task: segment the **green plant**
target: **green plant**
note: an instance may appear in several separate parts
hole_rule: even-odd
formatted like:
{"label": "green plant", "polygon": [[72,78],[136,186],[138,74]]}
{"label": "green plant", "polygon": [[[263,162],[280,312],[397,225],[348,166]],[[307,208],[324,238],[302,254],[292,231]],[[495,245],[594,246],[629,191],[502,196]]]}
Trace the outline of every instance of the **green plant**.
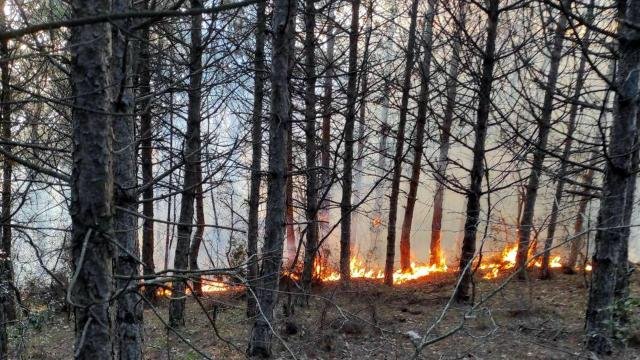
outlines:
{"label": "green plant", "polygon": [[619,300],[614,303],[613,308],[612,329],[614,338],[626,346],[631,338],[636,336],[640,331],[640,316],[638,316],[640,312],[640,298],[629,297],[625,299]]}

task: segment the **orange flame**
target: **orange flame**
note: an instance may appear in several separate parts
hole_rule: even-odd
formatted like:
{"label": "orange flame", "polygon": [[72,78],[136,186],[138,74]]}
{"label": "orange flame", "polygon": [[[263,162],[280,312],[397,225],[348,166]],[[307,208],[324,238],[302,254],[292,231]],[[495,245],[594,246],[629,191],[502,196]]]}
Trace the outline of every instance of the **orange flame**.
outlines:
{"label": "orange flame", "polygon": [[[201,280],[202,284],[201,289],[203,294],[209,294],[229,291],[238,288],[222,281],[202,278]],[[172,297],[172,290],[170,285],[166,287],[160,287],[156,289],[156,295],[159,297]],[[185,292],[188,294],[191,294],[191,289],[187,288]]]}
{"label": "orange flame", "polygon": [[[481,264],[479,269],[487,271],[483,277],[485,279],[494,279],[498,277],[501,271],[509,270],[516,266],[516,262],[518,247],[517,243],[511,245],[507,245],[502,251],[498,260]],[[552,268],[558,268],[562,267],[561,256],[554,256],[550,258],[549,267]],[[543,265],[541,259],[539,259],[534,262],[529,264],[530,267],[535,267],[539,268]],[[534,249],[529,249],[529,257],[533,257],[532,251]]]}
{"label": "orange flame", "polygon": [[[431,265],[411,263],[411,267],[409,271],[396,270],[393,274],[393,284],[401,284],[406,282],[412,280],[427,276],[433,273],[440,273],[447,272],[448,268],[446,264],[446,261],[443,256],[440,262],[443,265],[431,264]],[[384,270],[379,268],[368,268],[364,262],[356,257],[352,257],[350,261],[350,272],[351,278],[362,279],[384,279]],[[340,281],[340,274],[336,271],[332,271],[320,276],[321,280],[328,282]]]}
{"label": "orange flame", "polygon": [[[482,279],[495,279],[508,270],[515,268],[518,244],[509,244],[497,255],[483,260],[479,267],[483,274]],[[411,263],[410,270],[406,271],[399,269],[393,273],[393,284],[402,284],[412,280],[422,278],[434,273],[445,273],[450,271],[443,253],[439,253],[439,264],[423,264]],[[352,279],[366,279],[379,280],[384,279],[384,269],[377,267],[370,267],[360,257],[355,256],[350,259],[350,273]],[[313,268],[313,277],[324,282],[335,282],[340,280],[340,272],[327,265],[327,259],[319,256],[315,260]],[[223,292],[240,288],[219,280],[202,279],[202,293],[209,294]],[[301,279],[301,268],[291,270],[284,270],[282,275],[297,281]],[[551,256],[549,264],[550,268],[562,268],[561,256]],[[156,295],[163,297],[170,297],[172,293],[170,286],[156,289]],[[530,267],[541,267],[541,260],[537,260],[529,264]],[[591,272],[591,265],[587,264],[585,270]],[[529,249],[529,257],[533,256],[533,249]],[[187,295],[191,290],[187,289]]]}

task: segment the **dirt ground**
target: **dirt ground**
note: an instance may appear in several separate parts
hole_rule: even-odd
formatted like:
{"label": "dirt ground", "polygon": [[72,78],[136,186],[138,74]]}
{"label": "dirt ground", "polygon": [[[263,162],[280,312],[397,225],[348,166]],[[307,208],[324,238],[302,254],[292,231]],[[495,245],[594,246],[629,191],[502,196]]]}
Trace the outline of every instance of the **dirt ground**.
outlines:
{"label": "dirt ground", "polygon": [[[307,306],[295,306],[294,315],[284,318],[282,305],[277,310],[278,322],[274,325],[279,335],[274,340],[274,358],[329,359],[407,359],[416,354],[415,339],[421,337],[440,315],[450,296],[454,281],[453,276],[447,274],[390,288],[372,281],[355,281],[348,290],[336,284],[329,284],[316,289]],[[566,275],[556,272],[552,280],[540,281],[532,274],[530,281],[513,281],[483,305],[472,311],[468,307],[453,304],[442,320],[430,333],[429,339],[443,338],[421,350],[421,359],[598,359],[582,348],[584,317],[587,293],[585,275]],[[174,334],[169,334],[153,309],[145,309],[145,359],[202,359],[193,347],[216,359],[245,359],[246,342],[252,321],[245,317],[245,299],[243,293],[235,292],[202,298],[202,306],[192,299],[188,304],[185,327],[179,330],[181,335],[191,346]],[[23,359],[72,359],[73,325],[66,316],[58,314],[11,328],[12,353],[20,350]],[[633,315],[630,328],[624,332],[627,343],[619,346],[611,359],[640,359],[640,319]],[[476,299],[484,298],[505,280],[501,278],[477,283]],[[640,277],[636,274],[632,279],[632,297],[639,297]],[[164,320],[167,316],[167,300],[158,304],[156,311]],[[280,304],[287,303],[290,297],[283,293]],[[215,327],[203,313],[203,307],[214,321]]]}

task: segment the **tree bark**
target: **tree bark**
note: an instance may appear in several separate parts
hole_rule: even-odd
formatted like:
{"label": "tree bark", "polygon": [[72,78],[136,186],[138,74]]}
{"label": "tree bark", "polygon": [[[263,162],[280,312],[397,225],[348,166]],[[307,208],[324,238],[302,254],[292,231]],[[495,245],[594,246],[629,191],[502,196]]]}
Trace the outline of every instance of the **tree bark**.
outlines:
{"label": "tree bark", "polygon": [[[578,255],[583,246],[585,235],[583,234],[584,230],[584,221],[587,216],[587,207],[593,196],[588,195],[584,195],[579,199],[577,216],[574,225],[574,236],[577,236],[570,242],[570,249],[565,261],[562,266],[562,269],[565,274],[574,274],[577,263]],[[594,169],[589,169],[585,175],[583,180],[586,185],[586,187],[582,190],[588,193],[589,191],[588,187],[593,183],[594,173]]]}
{"label": "tree bark", "polygon": [[[366,23],[364,45],[362,60],[359,72],[361,74],[360,83],[360,99],[358,103],[358,127],[356,135],[357,146],[355,160],[355,176],[353,188],[353,196],[355,204],[360,204],[362,200],[363,190],[363,177],[364,151],[366,140],[365,131],[366,125],[367,93],[370,91],[369,86],[369,68],[370,44],[372,33],[372,23],[374,0],[369,0],[367,4],[365,19]],[[352,221],[356,226],[352,226],[351,237],[351,243],[353,248],[358,248],[358,227],[362,219],[357,212],[352,215]]]}
{"label": "tree bark", "polygon": [[411,272],[411,250],[410,241],[412,222],[414,209],[417,198],[417,193],[421,169],[421,162],[424,146],[424,139],[429,92],[430,69],[431,65],[433,41],[433,23],[437,5],[435,0],[428,0],[429,7],[425,16],[425,21],[423,39],[423,58],[420,64],[420,70],[421,82],[418,100],[418,110],[416,120],[416,128],[415,143],[413,144],[414,152],[414,156],[409,188],[403,221],[400,242],[400,264],[403,272]]}
{"label": "tree bark", "polygon": [[384,277],[384,283],[389,286],[393,286],[393,277],[395,257],[397,208],[400,188],[400,182],[404,149],[405,128],[407,120],[408,108],[411,86],[411,77],[415,63],[416,31],[419,0],[412,0],[410,16],[411,17],[406,52],[406,61],[402,85],[402,93],[394,159],[393,164],[393,174],[392,178],[388,222],[387,244]]}
{"label": "tree bark", "polygon": [[469,290],[472,279],[471,265],[475,255],[476,245],[476,234],[480,216],[480,202],[482,194],[482,182],[484,175],[485,144],[487,133],[489,116],[491,109],[491,94],[494,77],[493,72],[496,61],[496,43],[499,12],[499,0],[490,0],[488,4],[487,35],[482,64],[482,72],[478,94],[478,105],[475,128],[475,141],[473,151],[473,162],[470,177],[470,187],[467,193],[467,204],[461,255],[459,265],[459,274],[461,280],[455,292],[454,297],[457,302],[463,302],[469,300]]}
{"label": "tree bark", "polygon": [[[114,173],[114,205],[127,211],[116,209],[114,219],[115,239],[119,245],[116,251],[115,272],[118,276],[135,277],[139,276],[140,270],[137,262],[139,257],[138,228],[136,212],[138,203],[136,193],[137,177],[135,137],[134,96],[132,89],[132,67],[133,63],[132,50],[126,30],[131,27],[127,20],[115,22],[112,28],[112,78],[113,88],[112,103],[114,116],[112,125],[114,141],[113,169]],[[125,279],[117,279],[116,286],[118,291],[116,317],[116,347],[119,359],[142,359],[143,337],[143,315],[142,302],[138,293],[137,280]],[[112,2],[112,12],[119,13],[130,11],[131,5],[130,0],[117,0]]]}
{"label": "tree bark", "polygon": [[443,117],[442,125],[440,131],[437,168],[434,176],[436,180],[436,188],[434,193],[433,210],[430,245],[429,262],[432,265],[442,266],[444,257],[441,246],[442,232],[443,205],[445,188],[446,172],[448,165],[448,155],[450,147],[450,137],[454,116],[454,109],[456,105],[456,99],[458,83],[458,76],[460,69],[460,61],[462,42],[462,30],[466,21],[466,2],[460,0],[459,7],[459,21],[454,36],[453,40],[451,61],[446,86],[446,102]]}
{"label": "tree bark", "polygon": [[[15,303],[13,293],[13,275],[11,225],[11,192],[12,160],[7,156],[3,156],[2,208],[1,213],[2,232],[0,264],[0,360],[8,359],[8,345],[7,322],[16,319]],[[11,139],[11,116],[10,68],[10,57],[7,40],[2,40],[0,44],[0,57],[2,61],[0,65],[0,81],[2,87],[0,91],[1,113],[2,133],[3,139]],[[4,12],[0,12],[0,27],[4,32],[8,28]],[[13,150],[11,145],[7,144],[2,146],[5,152],[9,153]],[[0,0],[0,9],[4,9],[5,1]]]}
{"label": "tree bark", "polygon": [[[143,100],[140,103],[140,150],[142,181],[143,184],[149,184],[153,179],[153,138],[151,108],[151,75],[150,64],[151,60],[149,43],[150,39],[149,27],[145,26],[141,32],[140,54],[139,59],[140,87],[140,94]],[[142,205],[144,218],[143,222],[142,241],[142,248],[143,274],[146,276],[153,275],[155,271],[154,251],[155,247],[154,226],[154,202],[146,199],[153,199],[154,195],[154,186],[149,186],[143,191],[142,196],[145,200]],[[146,298],[153,301],[156,298],[155,287],[150,286],[145,289],[144,294]],[[148,9],[148,0],[143,1],[144,9]]]}
{"label": "tree bark", "polygon": [[[393,39],[396,31],[396,26],[395,22],[391,22],[388,31],[388,35],[382,46],[384,50],[384,61],[387,64],[383,70],[383,97],[381,107],[381,124],[379,129],[378,158],[377,164],[379,176],[382,178],[376,189],[374,216],[372,227],[374,233],[373,244],[371,248],[372,252],[376,250],[382,232],[383,224],[385,199],[386,197],[388,160],[389,154],[388,147],[388,139],[391,128],[389,124],[390,112],[391,85],[394,74],[392,65],[395,54],[394,43]],[[396,4],[392,4],[391,14],[391,18],[395,18],[397,14],[397,9]]]}
{"label": "tree bark", "polygon": [[[14,283],[14,275],[12,255],[12,186],[13,160],[8,156],[3,156],[3,165],[1,203],[2,208],[0,212],[2,229],[2,250],[5,254],[6,260],[2,262],[0,269],[2,279],[5,283],[8,292],[4,294],[1,301],[4,306],[4,310],[8,321],[12,321],[16,319],[17,315],[16,306],[16,298],[17,292]],[[0,80],[2,88],[0,91],[2,134],[4,139],[12,139],[11,102],[12,96],[10,86],[11,81],[10,64],[10,53],[7,39],[0,42],[0,57],[5,60],[0,64]],[[1,13],[0,18],[0,27],[5,30],[7,26],[5,15]],[[11,153],[14,147],[9,144],[3,144],[3,150],[7,153]],[[0,6],[4,7],[5,1],[1,1]]]}
{"label": "tree bark", "polygon": [[[527,184],[522,217],[519,227],[518,249],[516,259],[516,271],[518,271],[518,278],[524,279],[526,275],[526,270],[528,259],[529,246],[534,216],[538,190],[540,185],[540,178],[545,158],[548,139],[551,126],[551,118],[553,111],[553,98],[555,93],[560,63],[562,56],[563,44],[568,23],[566,16],[561,13],[555,29],[553,44],[551,49],[549,71],[547,75],[547,80],[542,110],[538,124],[538,131],[531,170]],[[562,0],[560,5],[569,11],[572,0]]]}
{"label": "tree bark", "polygon": [[257,289],[257,299],[261,312],[256,318],[250,336],[247,352],[249,356],[262,356],[267,357],[271,355],[272,326],[277,297],[282,260],[285,225],[286,197],[285,190],[287,174],[287,129],[291,124],[291,102],[289,88],[293,50],[297,1],[291,0],[276,0],[274,3],[272,25],[273,40],[271,82],[271,107],[269,137],[269,177],[267,193],[267,208],[265,223],[265,238],[262,252],[263,256],[259,279],[261,284]]}
{"label": "tree bark", "polygon": [[[166,228],[165,237],[164,269],[167,270],[169,267],[169,255],[175,229],[175,225],[171,223],[173,218],[175,222],[175,212],[176,214],[175,203],[173,200],[173,196],[169,196],[167,200]],[[169,125],[172,129],[174,126],[174,117],[173,112],[170,112],[169,117]],[[174,104],[174,99],[173,92],[170,92],[169,97],[169,107],[172,108]],[[173,186],[173,172],[171,172],[168,177],[168,183]],[[174,132],[170,132],[169,137],[169,143],[173,145],[174,136]],[[174,165],[173,160],[173,156],[169,156],[169,165],[172,169]],[[170,78],[172,73],[170,69]]]}
{"label": "tree bark", "polygon": [[327,36],[326,55],[327,66],[323,83],[322,112],[322,119],[321,142],[320,148],[322,173],[321,186],[322,188],[321,193],[326,195],[320,200],[320,209],[318,217],[320,236],[323,237],[327,235],[330,229],[329,222],[330,218],[329,207],[330,199],[331,173],[330,162],[331,158],[330,153],[331,131],[332,104],[333,98],[333,79],[335,75],[334,61],[335,33],[334,20],[334,9],[331,7],[328,14],[326,36]]}
{"label": "tree bark", "polygon": [[629,226],[626,209],[635,189],[630,183],[635,181],[636,175],[633,171],[637,140],[638,94],[638,64],[640,64],[640,31],[631,25],[640,22],[640,3],[620,1],[618,9],[619,28],[618,33],[618,52],[619,56],[616,80],[616,95],[613,122],[609,137],[605,175],[602,191],[595,242],[595,248],[592,260],[593,271],[586,316],[587,348],[599,354],[611,354],[613,329],[616,324],[612,307],[620,290],[617,286],[621,259],[627,249],[629,232],[625,229]]}
{"label": "tree bark", "polygon": [[[196,170],[197,174],[197,183],[195,197],[195,203],[196,225],[195,232],[190,246],[189,255],[189,268],[191,271],[195,271],[199,270],[198,261],[199,253],[203,238],[205,227],[204,207],[203,198],[203,183],[202,167],[201,163],[197,163]],[[193,293],[201,297],[202,293],[202,278],[198,275],[193,275],[192,282]]]}
{"label": "tree bark", "polygon": [[[179,270],[187,270],[189,266],[189,254],[194,213],[194,202],[198,180],[198,166],[201,160],[201,141],[200,132],[201,112],[202,60],[202,15],[192,16],[191,27],[191,42],[189,70],[190,74],[190,83],[188,91],[188,108],[187,129],[185,135],[185,142],[184,157],[185,161],[181,203],[180,207],[179,224],[177,228],[177,239],[174,260],[174,269]],[[186,284],[182,281],[175,281],[172,285],[172,295],[169,308],[169,322],[172,327],[184,326],[185,288]],[[191,0],[191,7],[195,9],[202,7],[202,0]]]}
{"label": "tree bark", "polygon": [[[286,241],[285,256],[287,263],[294,260],[296,249],[296,244],[294,224],[293,190],[293,175],[287,176],[286,191],[286,216],[285,220],[286,224]],[[287,136],[287,173],[290,174],[293,172],[293,146],[292,141],[293,137],[292,126],[289,126]]]}
{"label": "tree bark", "polygon": [[315,169],[317,160],[316,133],[316,77],[315,70],[316,64],[315,49],[316,45],[315,28],[316,23],[315,16],[316,10],[313,0],[305,0],[304,19],[305,34],[304,47],[304,68],[306,81],[304,98],[305,106],[305,122],[306,148],[305,146],[307,183],[306,190],[306,217],[307,225],[306,234],[307,240],[305,248],[305,253],[302,276],[302,288],[308,294],[311,287],[314,265],[318,244],[318,231],[317,212],[318,208],[317,193],[317,173]]}
{"label": "tree bark", "polygon": [[[110,72],[111,52],[111,25],[104,23],[75,27],[71,29],[70,51],[72,56],[71,67],[71,79],[74,92],[74,103],[72,116],[73,158],[71,189],[72,246],[73,274],[70,284],[70,298],[75,314],[75,359],[113,359],[111,319],[109,308],[112,292],[112,263],[114,251],[111,241],[114,237],[113,210],[113,184],[112,153],[113,149],[111,116],[112,108],[110,85],[112,81]],[[72,5],[75,18],[99,15],[111,12],[108,0],[73,0]]]}
{"label": "tree bark", "polygon": [[[634,265],[629,263],[628,249],[629,245],[630,225],[623,228],[622,240],[623,239],[620,249],[614,294],[615,302],[619,304],[624,304],[629,298],[629,285],[630,277],[634,269]],[[628,182],[626,192],[624,220],[624,224],[631,224],[632,215],[633,215],[635,192],[637,180],[635,176],[638,173],[639,161],[638,139],[636,137],[636,142],[633,147],[631,171],[634,176]],[[630,309],[623,307],[620,311],[614,314],[614,319],[617,324],[624,326],[629,321]],[[640,126],[639,122],[636,126]]]}
{"label": "tree bark", "polygon": [[254,98],[252,118],[252,152],[248,224],[247,243],[247,254],[249,261],[247,268],[247,278],[249,289],[247,296],[247,317],[254,317],[257,313],[255,297],[256,283],[258,272],[258,262],[257,258],[258,252],[259,217],[258,213],[260,200],[262,148],[262,125],[265,79],[267,71],[265,63],[266,2],[258,2],[257,7],[257,14],[255,36],[255,52],[254,65],[255,69],[254,78]]}
{"label": "tree bark", "polygon": [[343,168],[342,197],[340,205],[341,209],[341,222],[340,251],[340,276],[341,282],[345,285],[350,282],[351,232],[352,193],[353,169],[353,163],[354,127],[356,119],[357,87],[357,71],[359,28],[359,16],[360,0],[351,0],[351,24],[349,38],[349,62],[348,69],[347,100],[347,105],[344,130],[344,140],[345,146],[343,158],[344,163]]}
{"label": "tree bark", "polygon": [[[7,313],[5,309],[4,301],[0,301],[0,360],[8,360],[8,341],[7,324],[8,322]],[[0,291],[2,291],[2,296],[5,297],[7,293],[9,293],[8,285],[3,283],[1,285]],[[3,257],[0,261],[3,262],[7,260]],[[7,266],[4,264],[0,264],[0,266]]]}
{"label": "tree bark", "polygon": [[[567,127],[567,133],[561,159],[560,168],[557,173],[557,181],[553,203],[544,248],[539,276],[540,279],[548,279],[552,276],[549,268],[550,252],[553,242],[559,213],[559,209],[564,191],[565,179],[567,173],[573,142],[573,137],[576,127],[576,122],[579,109],[579,102],[585,78],[585,72],[587,60],[584,53],[581,58],[576,76],[576,83],[572,99]],[[589,31],[588,28],[583,38],[583,46],[588,46]],[[588,16],[589,20],[592,18],[592,7],[590,7]]]}

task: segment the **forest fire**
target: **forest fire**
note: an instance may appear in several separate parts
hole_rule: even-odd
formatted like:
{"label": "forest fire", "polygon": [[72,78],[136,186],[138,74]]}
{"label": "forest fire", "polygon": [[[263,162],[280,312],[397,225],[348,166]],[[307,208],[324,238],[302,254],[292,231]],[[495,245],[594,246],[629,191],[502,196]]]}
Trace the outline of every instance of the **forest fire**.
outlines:
{"label": "forest fire", "polygon": [[[401,284],[408,281],[424,277],[434,273],[440,273],[447,272],[448,268],[444,259],[440,262],[445,265],[439,266],[434,264],[432,265],[428,265],[412,263],[410,271],[403,271],[400,269],[396,270],[393,275],[393,284]],[[360,279],[384,279],[384,273],[383,269],[377,268],[370,268],[360,259],[356,257],[352,257],[350,261],[350,266],[351,278]],[[340,274],[336,271],[331,271],[329,272],[321,272],[318,276],[323,281],[329,282],[340,281]]]}
{"label": "forest fire", "polygon": [[[478,268],[482,274],[482,278],[488,280],[497,278],[508,270],[515,268],[516,264],[517,244],[509,244],[499,254],[483,261]],[[446,265],[446,257],[442,255],[439,264],[421,264],[412,262],[409,272],[398,268],[393,275],[393,283],[397,285],[410,281],[424,278],[435,273],[444,273],[458,271]],[[357,256],[353,256],[350,261],[351,279],[361,279],[380,280],[384,279],[384,269],[376,266],[371,266],[364,260]],[[336,282],[340,280],[340,272],[317,257],[314,266],[314,277],[322,282]],[[211,294],[229,291],[239,288],[223,281],[208,279],[202,279],[202,294]],[[300,281],[302,269],[299,267],[293,270],[284,270],[283,275],[296,281]],[[170,287],[157,288],[156,294],[161,297],[170,297],[172,293]],[[562,267],[560,256],[552,256],[549,265],[552,269]],[[541,267],[541,260],[537,259],[530,263],[530,267]],[[586,271],[590,271],[590,265],[587,265]],[[187,294],[191,293],[190,289],[187,289]],[[531,250],[529,256],[533,255]]]}
{"label": "forest fire", "polygon": [[[482,279],[495,279],[508,270],[515,268],[516,264],[517,244],[506,245],[499,255],[484,260],[478,268],[483,273]],[[411,263],[411,271],[402,271],[400,268],[393,273],[393,284],[401,284],[408,281],[422,278],[434,273],[444,273],[458,270],[447,267],[444,255],[441,256],[440,265],[433,264],[431,265]],[[365,262],[357,257],[352,257],[350,262],[351,278],[360,279],[372,279],[377,280],[384,279],[384,273],[383,269],[375,267],[368,267]],[[317,264],[315,273],[318,278],[326,282],[332,282],[339,281],[340,275],[338,271],[327,269],[323,269]],[[551,256],[549,264],[550,268],[558,268],[562,267],[560,256]],[[542,263],[541,259],[537,259],[530,263],[530,267],[541,267]],[[530,258],[534,255],[531,249],[528,254]]]}
{"label": "forest fire", "polygon": [[[512,269],[516,266],[517,244],[510,245],[507,245],[502,251],[497,261],[492,261],[480,264],[479,270],[485,270],[486,272],[483,278],[486,279],[494,279],[498,277],[501,271]],[[562,267],[560,256],[551,256],[549,264],[549,268],[558,268]],[[536,259],[535,261],[529,264],[529,267],[535,267],[539,268],[543,265],[541,259]],[[533,256],[531,248],[529,251],[529,259]]]}
{"label": "forest fire", "polygon": [[498,277],[501,271],[503,271],[514,268],[516,263],[517,248],[517,244],[512,245],[507,245],[502,251],[500,256],[497,261],[493,261],[486,263],[482,263],[478,269],[486,271],[485,275],[482,277],[485,279],[494,279]]}
{"label": "forest fire", "polygon": [[[208,294],[224,292],[238,288],[222,281],[207,279],[202,279],[202,285],[201,289],[203,294]],[[157,287],[156,294],[159,297],[169,297],[173,294],[170,286],[158,288]],[[193,292],[188,288],[186,291],[187,294],[191,294]]]}

